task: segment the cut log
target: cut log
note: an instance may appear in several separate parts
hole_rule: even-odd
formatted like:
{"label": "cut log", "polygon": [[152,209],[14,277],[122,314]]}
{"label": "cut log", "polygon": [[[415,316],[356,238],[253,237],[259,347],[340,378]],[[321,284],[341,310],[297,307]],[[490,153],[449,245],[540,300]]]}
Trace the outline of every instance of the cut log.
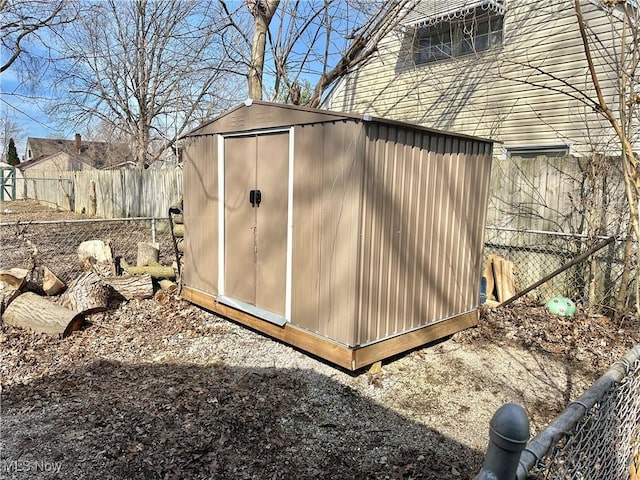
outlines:
{"label": "cut log", "polygon": [[12,286],[4,282],[0,281],[0,316],[4,312],[7,307],[15,298],[19,296],[21,292],[19,288],[12,287]]}
{"label": "cut log", "polygon": [[61,280],[48,268],[45,265],[43,268],[43,279],[42,288],[45,293],[49,296],[57,295],[63,291],[66,287],[66,284]]}
{"label": "cut log", "polygon": [[139,242],[137,245],[138,248],[137,253],[137,260],[136,265],[140,267],[148,265],[152,263],[157,263],[159,258],[159,243],[145,242]]}
{"label": "cut log", "polygon": [[176,283],[170,280],[166,279],[163,279],[158,282],[161,289],[170,293],[176,291],[178,287]]}
{"label": "cut log", "polygon": [[83,270],[106,276],[116,274],[115,263],[114,263],[112,250],[110,242],[106,243],[100,240],[89,240],[81,243],[77,250],[79,263]]}
{"label": "cut log", "polygon": [[178,241],[176,246],[179,253],[184,253],[185,250],[184,239],[182,239]]}
{"label": "cut log", "polygon": [[175,224],[173,228],[173,235],[180,238],[184,237],[184,233],[185,229],[183,224]]}
{"label": "cut log", "polygon": [[183,214],[175,214],[174,216],[173,214],[172,220],[174,224],[184,224],[184,219]]}
{"label": "cut log", "polygon": [[493,261],[496,255],[489,255],[486,262],[484,271],[483,275],[486,280],[486,299],[494,301],[498,299],[497,298],[495,292],[495,283],[493,271]]}
{"label": "cut log", "polygon": [[493,274],[497,295],[497,299],[500,303],[512,297],[515,293],[514,266],[512,262],[498,256],[493,257],[492,266]]}
{"label": "cut log", "polygon": [[135,298],[141,299],[152,298],[153,296],[153,284],[151,276],[147,274],[142,275],[125,276],[109,277],[103,277],[102,281],[111,287],[126,299],[129,300]]}
{"label": "cut log", "polygon": [[40,333],[44,333],[55,336],[60,335],[65,336],[81,327],[84,319],[83,315],[77,312],[56,304],[32,292],[25,292],[19,296],[7,307],[2,316],[4,324],[15,326],[27,329]]}
{"label": "cut log", "polygon": [[168,267],[160,265],[148,265],[150,266],[139,267],[135,267],[131,266],[126,269],[126,272],[131,275],[142,275],[146,274],[150,275],[153,279],[175,279],[176,275],[175,271],[172,267]]}
{"label": "cut log", "polygon": [[29,270],[21,268],[10,268],[6,269],[0,270],[0,282],[4,283],[9,287],[16,289],[20,289],[24,285],[29,274]]}
{"label": "cut log", "polygon": [[103,311],[107,309],[109,299],[112,295],[110,286],[104,283],[98,275],[92,272],[86,272],[69,284],[68,288],[58,299],[58,303],[65,307],[84,314],[94,313],[99,311]]}

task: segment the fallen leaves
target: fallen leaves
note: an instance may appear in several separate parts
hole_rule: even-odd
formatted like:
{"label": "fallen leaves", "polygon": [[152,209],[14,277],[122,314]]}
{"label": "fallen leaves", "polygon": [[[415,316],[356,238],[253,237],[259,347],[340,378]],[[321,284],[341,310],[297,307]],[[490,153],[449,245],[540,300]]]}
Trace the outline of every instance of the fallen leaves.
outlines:
{"label": "fallen leaves", "polygon": [[[393,397],[386,405],[371,401],[363,392],[375,396],[402,375],[412,382],[454,382],[460,377],[460,389],[472,389],[452,364],[449,377],[416,376],[417,368],[434,355],[434,348],[424,348],[406,356],[397,370],[384,366],[358,376],[350,376],[327,366],[320,375],[318,363],[301,353],[230,323],[170,295],[158,300],[133,300],[112,311],[93,314],[83,329],[61,340],[4,326],[0,332],[3,391],[3,432],[11,432],[4,440],[3,453],[9,457],[19,454],[29,458],[71,459],[61,467],[68,478],[107,479],[151,478],[174,479],[190,478],[403,479],[453,479],[474,477],[482,460],[481,453],[393,411],[397,406],[418,411],[422,405],[413,398]],[[570,359],[596,371],[607,367],[637,339],[638,326],[631,319],[618,326],[605,317],[592,318],[581,313],[572,319],[550,317],[543,308],[516,306],[484,313],[479,327],[454,335],[454,348],[475,348],[483,343],[520,345],[547,355]]]}

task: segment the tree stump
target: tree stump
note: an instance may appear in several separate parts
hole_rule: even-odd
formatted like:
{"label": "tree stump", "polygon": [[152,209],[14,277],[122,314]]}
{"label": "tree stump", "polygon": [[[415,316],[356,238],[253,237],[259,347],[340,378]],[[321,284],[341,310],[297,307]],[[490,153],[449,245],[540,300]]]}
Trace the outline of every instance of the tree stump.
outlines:
{"label": "tree stump", "polygon": [[112,248],[109,241],[106,243],[100,240],[89,240],[81,243],[77,250],[79,263],[83,270],[90,272],[94,272],[106,276],[116,274],[115,264],[113,258]]}
{"label": "tree stump", "polygon": [[138,242],[137,260],[136,265],[139,267],[143,267],[148,265],[152,263],[157,263],[159,259],[159,243],[145,242]]}
{"label": "tree stump", "polygon": [[64,307],[56,304],[32,292],[25,292],[13,300],[2,315],[2,319],[5,324],[19,327],[31,330],[35,332],[56,336],[60,335],[65,336],[79,329],[82,325],[84,319],[82,314]]}

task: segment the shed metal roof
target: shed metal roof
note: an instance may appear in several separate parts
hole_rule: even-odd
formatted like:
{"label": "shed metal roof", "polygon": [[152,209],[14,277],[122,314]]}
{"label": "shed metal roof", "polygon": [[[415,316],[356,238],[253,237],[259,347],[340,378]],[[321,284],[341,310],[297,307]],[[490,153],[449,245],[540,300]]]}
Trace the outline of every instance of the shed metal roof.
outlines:
{"label": "shed metal roof", "polygon": [[[471,135],[445,131],[416,124],[372,116],[368,114],[364,114],[350,113],[316,109],[297,105],[284,104],[248,99],[247,101],[225,112],[219,116],[204,123],[182,136],[182,138],[213,135],[214,133],[204,131],[208,127],[224,118],[232,115],[236,112],[242,109],[249,108],[253,105],[265,106],[271,108],[294,111],[303,114],[291,119],[290,125],[301,125],[328,122],[351,120],[361,122],[372,122],[403,127],[437,134],[483,141],[493,143],[500,143],[499,141]],[[235,131],[245,131],[241,127]]]}

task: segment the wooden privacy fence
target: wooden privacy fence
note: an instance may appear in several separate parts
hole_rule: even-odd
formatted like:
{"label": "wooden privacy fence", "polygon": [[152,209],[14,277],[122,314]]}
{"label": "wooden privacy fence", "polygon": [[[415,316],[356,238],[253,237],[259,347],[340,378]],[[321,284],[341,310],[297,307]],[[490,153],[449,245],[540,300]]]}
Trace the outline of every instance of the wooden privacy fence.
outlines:
{"label": "wooden privacy fence", "polygon": [[35,172],[31,175],[26,171],[21,185],[17,186],[21,198],[35,199],[43,203],[60,209],[95,215],[104,218],[154,217],[166,217],[170,206],[178,201],[182,196],[182,170],[98,170],[75,172]]}

